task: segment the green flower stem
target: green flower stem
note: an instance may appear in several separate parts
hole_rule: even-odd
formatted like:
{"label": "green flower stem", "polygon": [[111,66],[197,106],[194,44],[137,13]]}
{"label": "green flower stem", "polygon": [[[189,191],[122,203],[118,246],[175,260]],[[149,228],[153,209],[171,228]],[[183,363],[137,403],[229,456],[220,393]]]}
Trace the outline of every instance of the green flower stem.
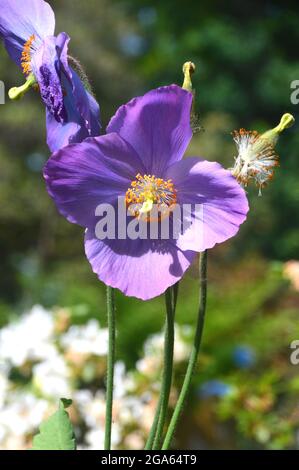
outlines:
{"label": "green flower stem", "polygon": [[160,393],[160,395],[156,410],[153,423],[145,446],[145,450],[151,450],[153,446],[154,441],[156,434],[159,421],[160,414],[162,401],[162,396]]}
{"label": "green flower stem", "polygon": [[166,326],[165,335],[164,358],[164,367],[161,390],[161,405],[157,429],[153,445],[153,449],[161,449],[163,432],[167,414],[169,399],[171,389],[173,364],[174,342],[174,309],[175,295],[172,288],[171,288],[166,291],[165,297],[166,305]]}
{"label": "green flower stem", "polygon": [[115,300],[114,289],[108,286],[107,287],[106,293],[107,297],[107,316],[108,320],[109,342],[108,346],[107,369],[106,401],[105,433],[105,439],[104,446],[105,450],[111,450],[111,437],[112,421],[113,399],[114,368],[115,358],[115,339],[116,335],[115,322]]}
{"label": "green flower stem", "polygon": [[179,289],[179,282],[178,282],[171,288],[172,292],[172,301],[174,313],[175,314],[177,304]]}
{"label": "green flower stem", "polygon": [[200,302],[196,329],[194,341],[191,352],[186,373],[180,394],[168,428],[162,448],[162,450],[167,450],[170,446],[181,414],[185,404],[192,380],[193,373],[194,373],[200,348],[204,324],[206,308],[207,290],[207,250],[201,254],[200,259]]}
{"label": "green flower stem", "polygon": [[166,312],[165,341],[164,352],[164,365],[160,395],[154,419],[145,448],[147,450],[159,448],[162,437],[165,422],[167,413],[170,392],[172,379],[173,358],[174,342],[174,320],[178,289],[178,284],[175,286],[170,288],[165,292]]}

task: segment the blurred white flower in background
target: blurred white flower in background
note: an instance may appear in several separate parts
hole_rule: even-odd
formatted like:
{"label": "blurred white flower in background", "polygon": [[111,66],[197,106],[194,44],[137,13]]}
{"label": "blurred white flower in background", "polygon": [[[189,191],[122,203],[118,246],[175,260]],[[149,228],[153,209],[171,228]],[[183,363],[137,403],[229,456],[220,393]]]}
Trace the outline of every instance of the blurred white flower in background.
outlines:
{"label": "blurred white flower in background", "polygon": [[[150,336],[146,341],[144,345],[144,357],[137,362],[136,367],[139,372],[145,375],[151,375],[160,374],[161,368],[163,361],[164,337],[164,333],[161,332]],[[190,336],[192,331],[189,326],[183,326],[175,325],[174,361],[177,363],[185,361],[187,359],[190,352],[190,346],[187,340]]]}
{"label": "blurred white flower in background", "polygon": [[20,443],[18,448],[22,449],[26,448],[26,436],[31,433],[33,429],[37,429],[49,412],[49,404],[46,400],[40,399],[30,393],[22,392],[11,393],[9,397],[9,402],[0,409],[0,450],[13,449],[12,445],[16,442]]}
{"label": "blurred white flower in background", "polygon": [[71,326],[67,332],[63,337],[61,343],[64,348],[75,353],[86,355],[106,356],[108,349],[108,329],[101,329],[97,320],[90,320],[86,326]]}
{"label": "blurred white flower in background", "polygon": [[[73,406],[69,409],[78,443],[78,449],[90,449],[98,450],[103,448],[106,404],[105,396],[106,360],[108,345],[108,330],[101,327],[96,319],[89,320],[85,325],[71,325],[71,312],[66,309],[48,311],[40,306],[34,306],[30,311],[26,312],[15,322],[9,324],[0,330],[0,449],[30,449],[32,439],[42,421],[57,409],[58,400],[63,397],[73,399]],[[112,445],[114,449],[125,447],[135,449],[142,449],[152,422],[159,393],[159,381],[162,368],[164,333],[158,333],[149,337],[144,346],[143,356],[137,363],[137,371],[127,371],[124,362],[118,361],[115,365]],[[175,326],[176,335],[174,361],[178,363],[186,359],[190,348],[186,339],[191,332],[183,327]]]}
{"label": "blurred white flower in background", "polygon": [[52,314],[40,306],[34,306],[30,312],[25,313],[19,321],[10,324],[6,327],[0,330],[0,362],[7,361],[13,366],[18,367],[22,366],[27,361],[34,361],[48,358],[55,352],[55,348],[51,341],[54,328],[53,314]]}
{"label": "blurred white flower in background", "polygon": [[86,445],[81,446],[81,450],[103,450],[103,446],[104,438],[105,435],[104,428],[100,429],[94,429],[90,431],[87,432],[85,437]]}
{"label": "blurred white flower in background", "polygon": [[[85,449],[90,450],[103,450],[104,446],[103,447],[104,439],[104,428],[100,429],[91,429],[93,430],[87,432],[85,437],[86,443]],[[114,423],[112,429],[111,440],[112,448],[116,447],[119,443],[121,439],[120,438],[120,432],[117,423]],[[81,448],[84,449],[84,447]]]}
{"label": "blurred white flower in background", "polygon": [[126,395],[129,390],[130,381],[126,373],[126,371],[125,364],[119,361],[115,363],[114,376],[114,397],[115,399],[119,399],[124,396]]}
{"label": "blurred white flower in background", "polygon": [[80,390],[73,395],[74,401],[80,412],[84,418],[85,422],[89,428],[104,428],[105,420],[105,410],[106,404],[105,395],[104,391],[98,391],[94,396],[91,391],[87,390]]}
{"label": "blurred white flower in background", "polygon": [[174,357],[174,362],[183,362],[187,360],[189,356],[190,352],[190,342],[192,335],[193,330],[191,326],[187,325],[175,325],[175,334]]}
{"label": "blurred white flower in background", "polygon": [[5,402],[5,401],[10,385],[8,378],[7,379],[8,373],[7,368],[3,367],[0,366],[0,407],[1,409]]}
{"label": "blurred white flower in background", "polygon": [[144,438],[141,432],[136,431],[138,432],[134,432],[130,433],[125,437],[124,442],[124,447],[128,450],[142,450],[144,447]]}
{"label": "blurred white flower in background", "polygon": [[33,367],[33,384],[43,396],[58,400],[62,397],[66,397],[70,396],[72,392],[70,380],[71,375],[68,367],[64,359],[56,353],[47,360],[38,364]]}

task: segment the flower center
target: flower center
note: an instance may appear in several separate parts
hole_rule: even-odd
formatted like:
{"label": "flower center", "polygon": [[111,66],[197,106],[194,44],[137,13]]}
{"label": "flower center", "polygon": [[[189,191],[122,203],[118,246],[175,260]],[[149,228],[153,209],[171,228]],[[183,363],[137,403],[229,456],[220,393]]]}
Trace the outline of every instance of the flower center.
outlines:
{"label": "flower center", "polygon": [[21,57],[21,66],[23,70],[23,72],[26,76],[30,74],[32,70],[31,63],[31,61],[32,45],[35,39],[35,35],[33,33],[24,45]]}
{"label": "flower center", "polygon": [[160,220],[163,216],[168,215],[172,206],[176,204],[177,199],[176,192],[174,185],[171,179],[166,181],[161,178],[158,178],[153,175],[145,175],[137,174],[135,180],[131,182],[131,187],[127,190],[125,200],[126,198],[126,204],[131,214],[137,217],[143,217],[148,221],[152,220],[154,205],[156,210],[156,214]]}

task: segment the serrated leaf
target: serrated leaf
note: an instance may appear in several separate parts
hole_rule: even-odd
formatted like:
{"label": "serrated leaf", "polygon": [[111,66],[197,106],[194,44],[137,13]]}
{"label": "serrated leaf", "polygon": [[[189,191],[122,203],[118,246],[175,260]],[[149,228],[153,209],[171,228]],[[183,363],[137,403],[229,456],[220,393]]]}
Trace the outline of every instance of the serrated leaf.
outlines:
{"label": "serrated leaf", "polygon": [[42,423],[39,429],[40,432],[33,439],[33,445],[32,450],[75,450],[76,447],[73,429],[69,416],[66,410],[72,403],[72,400],[64,399],[60,399],[59,408],[55,413]]}

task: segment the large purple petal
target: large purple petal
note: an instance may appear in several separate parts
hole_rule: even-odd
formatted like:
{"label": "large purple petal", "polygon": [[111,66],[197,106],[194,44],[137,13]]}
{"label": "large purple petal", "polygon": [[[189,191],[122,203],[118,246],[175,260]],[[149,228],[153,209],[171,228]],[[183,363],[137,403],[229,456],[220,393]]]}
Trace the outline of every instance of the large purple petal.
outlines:
{"label": "large purple petal", "polygon": [[[177,241],[177,246],[184,250],[190,249],[196,251],[202,251],[213,247],[216,243],[220,243],[234,236],[238,231],[240,226],[246,218],[247,213],[249,209],[247,198],[245,192],[237,182],[230,172],[222,168],[220,164],[189,157],[176,163],[167,170],[167,177],[172,179],[177,190],[178,203],[182,206],[184,204],[188,204],[192,205],[191,217],[186,222],[186,229]],[[194,209],[195,204],[199,204],[201,208],[196,216]]]}
{"label": "large purple petal", "polygon": [[53,197],[59,210],[69,221],[86,227],[95,225],[95,210],[98,205],[108,203],[114,204],[119,196],[124,196],[128,188],[138,172],[143,172],[144,168],[134,149],[116,134],[111,134],[96,138],[90,138],[79,144],[70,145],[55,153],[48,161],[45,167],[44,174],[49,194]]}
{"label": "large purple petal", "polygon": [[119,133],[124,139],[132,145],[144,163],[148,173],[157,176],[162,177],[166,168],[175,162],[181,159],[189,143],[192,136],[192,132],[190,124],[190,112],[192,101],[192,94],[175,85],[171,85],[153,90],[147,93],[143,96],[132,100],[128,104],[121,106],[115,115],[111,120],[107,128],[107,133],[114,132]]}
{"label": "large purple petal", "polygon": [[51,152],[55,152],[72,143],[82,142],[84,139],[88,137],[87,133],[84,128],[80,124],[75,113],[73,118],[68,119],[63,122],[57,121],[53,115],[46,108],[46,117],[47,139],[47,143],[49,148]]}
{"label": "large purple petal", "polygon": [[42,0],[1,0],[0,7],[0,36],[4,41],[5,46],[12,59],[19,65],[22,51],[25,43],[32,35],[35,35],[35,41],[33,45],[36,49],[41,44],[43,39],[47,36],[53,36],[55,28],[55,18],[54,13],[49,4]]}
{"label": "large purple petal", "polygon": [[175,245],[168,241],[132,240],[128,239],[124,240],[116,240],[102,241],[96,238],[92,229],[88,229],[85,236],[85,252],[94,272],[98,275],[99,279],[109,286],[120,289],[125,295],[136,297],[143,300],[147,300],[162,294],[169,287],[179,281],[192,262],[196,253],[189,251],[183,252],[177,249]]}

